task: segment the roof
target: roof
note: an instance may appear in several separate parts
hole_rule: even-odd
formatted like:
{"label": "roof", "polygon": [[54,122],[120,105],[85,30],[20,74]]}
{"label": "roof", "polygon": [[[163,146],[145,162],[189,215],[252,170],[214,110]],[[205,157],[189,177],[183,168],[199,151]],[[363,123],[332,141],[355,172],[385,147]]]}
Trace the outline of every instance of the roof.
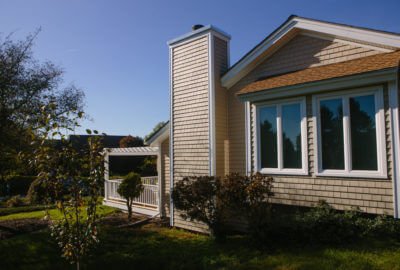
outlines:
{"label": "roof", "polygon": [[158,153],[158,147],[130,147],[126,148],[104,148],[105,151],[110,155],[139,155],[137,156],[146,155],[157,155]]}
{"label": "roof", "polygon": [[287,20],[240,59],[232,66],[228,70],[222,77],[221,80],[224,87],[230,88],[255,67],[252,63],[258,63],[267,55],[269,51],[273,52],[275,48],[281,46],[285,42],[284,37],[296,34],[296,31],[314,32],[338,38],[346,39],[350,41],[364,43],[379,48],[387,52],[400,48],[400,34],[384,31],[329,22],[291,15]]}
{"label": "roof", "polygon": [[162,135],[169,135],[169,121],[168,121],[156,131],[148,138],[147,137],[146,144],[152,145],[150,144],[154,143],[158,138],[162,137]]}
{"label": "roof", "polygon": [[305,69],[285,74],[270,77],[251,83],[238,92],[238,95],[246,94],[265,90],[295,85],[341,77],[359,74],[374,71],[397,67],[399,65],[400,55],[400,50],[390,53],[383,53],[347,61],[338,63],[315,67]]}

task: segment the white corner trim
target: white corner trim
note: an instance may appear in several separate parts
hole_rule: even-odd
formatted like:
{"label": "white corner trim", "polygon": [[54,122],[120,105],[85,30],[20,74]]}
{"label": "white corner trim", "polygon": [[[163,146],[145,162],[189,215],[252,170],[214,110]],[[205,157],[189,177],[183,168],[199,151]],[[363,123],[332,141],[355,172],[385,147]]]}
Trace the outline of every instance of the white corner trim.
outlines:
{"label": "white corner trim", "polygon": [[398,88],[398,80],[393,82],[389,83],[389,103],[391,120],[392,142],[393,171],[393,194],[394,198],[393,202],[394,210],[394,217],[399,219],[400,215],[400,154],[400,138],[399,111]]}
{"label": "white corner trim", "polygon": [[[331,93],[317,95],[313,96],[313,104],[314,138],[314,164],[316,164],[314,172],[316,176],[349,177],[354,177],[383,179],[387,178],[387,158],[386,150],[384,109],[383,94],[383,90],[382,86],[372,86],[370,87],[366,87]],[[375,99],[376,140],[377,146],[377,154],[378,170],[374,171],[352,170],[351,165],[351,148],[350,131],[349,106],[348,102],[351,97],[362,95],[374,95]],[[319,110],[319,101],[327,99],[333,99],[336,98],[341,99],[343,104],[343,124],[344,156],[345,170],[322,169],[322,156],[321,133],[321,128]]]}
{"label": "white corner trim", "polygon": [[208,37],[208,47],[209,69],[209,97],[208,101],[209,113],[209,176],[216,176],[216,151],[215,146],[216,148],[215,138],[216,134],[215,133],[215,69],[214,64],[215,60],[214,43],[214,34],[209,32]]}
{"label": "white corner trim", "polygon": [[250,175],[252,171],[251,160],[251,109],[250,102],[245,102],[245,137],[246,157],[246,175]]}
{"label": "white corner trim", "polygon": [[174,227],[174,206],[172,198],[172,193],[174,185],[174,156],[173,141],[174,137],[173,136],[173,103],[173,71],[172,67],[173,63],[172,64],[173,58],[173,49],[171,46],[169,49],[169,83],[170,105],[170,138],[169,136],[170,142],[170,150],[169,148],[170,154],[170,226]]}
{"label": "white corner trim", "polygon": [[158,211],[160,215],[160,217],[163,217],[164,213],[163,209],[162,208],[164,199],[162,195],[162,166],[161,162],[162,156],[162,143],[160,140],[158,143],[157,168],[158,182],[158,199],[159,197],[158,204]]}

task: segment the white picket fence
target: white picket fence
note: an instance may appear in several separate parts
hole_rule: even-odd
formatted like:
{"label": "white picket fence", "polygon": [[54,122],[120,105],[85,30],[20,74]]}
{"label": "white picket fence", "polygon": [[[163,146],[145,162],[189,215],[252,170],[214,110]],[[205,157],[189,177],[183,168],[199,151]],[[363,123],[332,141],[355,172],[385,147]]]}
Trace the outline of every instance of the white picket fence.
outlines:
{"label": "white picket fence", "polygon": [[[141,178],[144,189],[143,190],[139,197],[134,200],[134,204],[136,205],[150,207],[158,207],[159,198],[158,197],[158,176],[153,176],[149,177],[143,177]],[[117,191],[119,186],[123,179],[114,179],[112,180],[106,180],[105,191],[105,195],[106,199],[124,201],[125,199],[120,196]]]}

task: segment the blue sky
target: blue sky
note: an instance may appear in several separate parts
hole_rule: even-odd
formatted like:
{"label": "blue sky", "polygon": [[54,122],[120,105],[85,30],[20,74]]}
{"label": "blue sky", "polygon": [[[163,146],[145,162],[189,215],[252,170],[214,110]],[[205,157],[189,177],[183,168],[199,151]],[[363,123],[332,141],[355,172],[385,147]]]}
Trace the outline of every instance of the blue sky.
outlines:
{"label": "blue sky", "polygon": [[324,20],[391,31],[400,33],[400,1],[335,1],[331,0],[321,1],[266,1],[241,1],[233,0],[227,1],[213,0],[189,1],[161,0],[157,1],[99,0],[0,0],[0,31],[2,35],[15,32],[14,37],[23,37],[39,27],[43,28],[33,49],[38,60],[51,60],[65,69],[65,83],[74,83],[85,91],[87,105],[86,110],[93,120],[84,122],[85,128],[92,128],[108,134],[119,135],[129,134],[144,136],[160,121],[168,119],[169,112],[168,53],[167,41],[188,32],[193,24],[213,24],[231,35],[231,60],[232,64],[272,31],[292,14]]}

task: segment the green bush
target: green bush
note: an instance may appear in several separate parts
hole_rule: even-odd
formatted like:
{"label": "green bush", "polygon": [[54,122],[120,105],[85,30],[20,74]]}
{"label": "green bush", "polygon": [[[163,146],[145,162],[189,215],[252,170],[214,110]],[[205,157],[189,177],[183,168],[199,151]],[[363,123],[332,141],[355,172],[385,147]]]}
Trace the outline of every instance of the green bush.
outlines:
{"label": "green bush", "polygon": [[131,219],[132,215],[132,208],[133,200],[139,196],[143,190],[143,186],[141,181],[141,177],[138,173],[131,172],[125,176],[122,182],[119,186],[117,191],[120,195],[126,199],[126,201],[128,212],[128,219]]}
{"label": "green bush", "polygon": [[182,211],[181,216],[186,219],[195,220],[202,222],[209,226],[212,235],[217,238],[224,238],[227,233],[231,230],[230,225],[232,220],[244,217],[248,221],[250,233],[255,236],[261,232],[269,219],[270,205],[269,197],[273,196],[272,187],[272,178],[259,174],[248,176],[244,176],[237,173],[233,173],[222,178],[205,176],[193,177],[186,177],[181,181],[177,182],[173,191],[172,196],[176,208]]}
{"label": "green bush", "polygon": [[340,211],[335,209],[324,201],[320,201],[316,207],[306,209],[302,208],[296,208],[296,212],[292,211],[288,211],[288,208],[294,209],[295,207],[274,206],[273,214],[270,221],[263,231],[258,234],[258,241],[267,244],[271,242],[276,242],[285,245],[302,245],[313,244],[336,245],[343,245],[364,239],[400,239],[400,221],[388,216],[383,215],[379,216],[370,215],[362,212],[356,208],[345,211]]}
{"label": "green bush", "polygon": [[28,191],[31,184],[36,178],[35,176],[34,176],[9,175],[11,176],[6,176],[0,185],[0,196],[26,195]]}
{"label": "green bush", "polygon": [[17,207],[21,206],[26,205],[26,201],[19,195],[17,195],[12,197],[6,201],[6,206],[9,207]]}
{"label": "green bush", "polygon": [[32,204],[37,204],[46,203],[47,195],[47,190],[43,182],[39,179],[35,179],[31,184],[27,193],[27,200]]}

